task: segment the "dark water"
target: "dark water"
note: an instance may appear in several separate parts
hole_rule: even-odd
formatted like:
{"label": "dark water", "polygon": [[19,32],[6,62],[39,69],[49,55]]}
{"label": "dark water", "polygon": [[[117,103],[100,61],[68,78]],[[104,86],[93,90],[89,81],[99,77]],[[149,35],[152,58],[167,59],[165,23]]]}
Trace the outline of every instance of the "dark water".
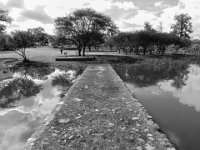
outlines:
{"label": "dark water", "polygon": [[0,150],[20,150],[24,145],[28,139],[40,125],[45,123],[46,120],[51,113],[55,108],[56,104],[62,104],[63,102],[61,99],[66,93],[69,88],[73,83],[76,77],[82,72],[81,70],[82,68],[59,69],[51,67],[16,67],[18,68],[7,69],[9,68],[3,70],[2,73],[5,76],[1,76],[0,85]]}
{"label": "dark water", "polygon": [[174,61],[165,59],[167,60],[149,60],[127,65],[117,65],[113,66],[113,67],[122,79],[126,82],[128,87],[130,88],[132,92],[134,97],[140,101],[146,108],[148,112],[152,115],[155,121],[159,124],[161,129],[168,135],[170,139],[175,145],[177,149],[184,150],[200,150],[200,84],[200,66],[195,64],[189,64],[182,61]]}

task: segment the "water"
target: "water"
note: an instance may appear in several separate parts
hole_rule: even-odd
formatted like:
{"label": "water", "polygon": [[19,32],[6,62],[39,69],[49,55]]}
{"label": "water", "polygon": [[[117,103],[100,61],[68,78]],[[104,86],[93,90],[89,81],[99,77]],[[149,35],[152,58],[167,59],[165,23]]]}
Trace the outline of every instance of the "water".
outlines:
{"label": "water", "polygon": [[147,60],[147,61],[135,63],[136,64],[114,66],[114,68],[121,78],[126,82],[127,86],[132,90],[133,96],[141,102],[145,106],[147,110],[153,117],[155,121],[159,124],[161,129],[165,132],[178,149],[183,150],[200,150],[200,141],[199,143],[200,135],[200,69],[199,65],[193,64],[188,64],[182,61],[160,60]]}
{"label": "water", "polygon": [[4,76],[0,76],[3,78],[0,82],[0,150],[20,150],[24,145],[29,137],[34,133],[38,126],[45,123],[46,120],[53,110],[58,103],[63,103],[61,99],[66,93],[69,88],[73,83],[75,79],[81,71],[78,69],[59,69],[51,67],[25,67],[16,67],[18,68],[7,69],[3,71]]}

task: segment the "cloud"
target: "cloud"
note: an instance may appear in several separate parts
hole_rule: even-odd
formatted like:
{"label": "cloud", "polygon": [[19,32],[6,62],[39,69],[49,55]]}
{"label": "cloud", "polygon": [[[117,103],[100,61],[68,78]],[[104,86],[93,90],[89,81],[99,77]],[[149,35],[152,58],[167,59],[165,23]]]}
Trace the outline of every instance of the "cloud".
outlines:
{"label": "cloud", "polygon": [[10,28],[14,28],[15,29],[21,27],[19,25],[15,24],[11,24],[7,26]]}
{"label": "cloud", "polygon": [[145,24],[143,23],[147,21],[150,22],[156,19],[156,17],[154,13],[147,11],[143,10],[139,10],[138,12],[134,17],[127,20],[128,21],[131,23],[135,23],[139,25]]}
{"label": "cloud", "polygon": [[132,17],[136,15],[137,13],[137,9],[132,2],[116,2],[115,4],[114,2],[110,8],[105,10],[104,13],[110,16],[111,16],[111,17],[113,20],[117,20],[124,19],[131,16]]}
{"label": "cloud", "polygon": [[163,3],[163,1],[158,1],[160,2],[157,2],[153,5],[156,7],[160,7]]}
{"label": "cloud", "polygon": [[87,2],[82,5],[86,6],[89,6],[90,4],[91,3]]}
{"label": "cloud", "polygon": [[143,26],[133,23],[125,22],[124,20],[123,25],[124,31],[134,31],[138,29],[141,29]]}
{"label": "cloud", "polygon": [[[146,10],[150,10],[155,9],[155,3],[160,2],[160,0],[133,0],[135,1],[131,0],[111,0],[114,2],[118,1],[119,2],[133,2],[135,6],[139,8],[139,9]],[[163,0],[163,4],[168,4],[166,5],[174,6],[178,4],[179,0]]]}
{"label": "cloud", "polygon": [[17,20],[20,21],[25,21],[27,19],[35,20],[40,22],[44,24],[49,24],[53,23],[53,19],[47,15],[45,11],[44,10],[44,6],[36,6],[35,9],[31,10],[28,10],[26,9],[21,12],[21,17]]}
{"label": "cloud", "polygon": [[116,2],[112,4],[118,7],[118,8],[128,10],[136,8],[135,7],[134,3],[132,2]]}
{"label": "cloud", "polygon": [[105,10],[105,14],[109,15],[109,17],[110,15],[113,20],[118,20],[122,18],[125,14],[126,12],[127,14],[126,10],[122,9],[121,9],[118,7],[114,5],[109,9]]}
{"label": "cloud", "polygon": [[0,9],[4,9],[2,10],[6,9],[6,7],[4,3],[0,2]]}
{"label": "cloud", "polygon": [[14,8],[12,7],[17,8],[24,8],[24,0],[8,0],[7,4],[5,5],[9,8]]}

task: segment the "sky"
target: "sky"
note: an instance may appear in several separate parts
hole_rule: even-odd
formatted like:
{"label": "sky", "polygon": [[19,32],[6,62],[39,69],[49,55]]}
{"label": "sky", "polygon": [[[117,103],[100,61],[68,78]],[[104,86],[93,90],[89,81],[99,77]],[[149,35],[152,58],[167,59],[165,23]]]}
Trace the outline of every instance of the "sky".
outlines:
{"label": "sky", "polygon": [[200,38],[200,15],[199,11],[200,7],[200,0],[0,0],[0,9],[5,9],[9,11],[9,16],[13,18],[14,22],[6,27],[8,32],[15,30],[25,30],[28,28],[32,28],[40,26],[44,28],[47,33],[52,34],[54,33],[54,22],[55,18],[67,15],[78,9],[85,8],[92,8],[95,10],[103,13],[110,16],[119,28],[120,31],[133,31],[143,29],[144,22],[150,22],[155,29],[159,29],[161,23],[163,27],[163,32],[170,32],[170,27],[174,22],[174,16],[183,13],[188,13],[192,17],[193,29],[192,38]]}

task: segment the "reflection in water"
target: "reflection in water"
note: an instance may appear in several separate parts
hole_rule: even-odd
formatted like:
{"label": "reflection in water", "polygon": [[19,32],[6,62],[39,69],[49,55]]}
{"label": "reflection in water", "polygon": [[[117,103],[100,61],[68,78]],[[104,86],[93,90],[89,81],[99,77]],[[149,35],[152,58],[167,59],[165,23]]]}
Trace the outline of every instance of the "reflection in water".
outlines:
{"label": "reflection in water", "polygon": [[62,74],[58,76],[56,76],[52,82],[52,86],[56,87],[62,91],[62,93],[60,95],[62,98],[72,84],[72,82],[75,76],[73,75],[75,75],[75,71],[73,72],[70,73],[72,74]]}
{"label": "reflection in water", "polygon": [[27,140],[36,129],[40,125],[45,122],[45,118],[49,115],[61,99],[61,93],[63,97],[66,93],[68,88],[72,85],[73,80],[77,77],[79,70],[78,68],[69,70],[61,70],[53,68],[43,67],[36,67],[26,68],[21,67],[13,69],[13,73],[12,78],[5,80],[0,81],[0,150],[20,150],[26,142]]}
{"label": "reflection in water", "polygon": [[160,81],[173,79],[174,82],[172,83],[174,87],[180,88],[184,85],[186,84],[184,83],[187,78],[185,75],[189,72],[187,71],[188,65],[183,61],[172,61],[169,59],[161,59],[163,60],[155,59],[148,59],[148,60],[140,62],[136,62],[135,64],[126,65],[122,65],[121,67],[117,65],[113,66],[116,71],[121,78],[126,82],[132,82],[138,87],[144,87],[153,85],[159,82]]}
{"label": "reflection in water", "polygon": [[180,103],[184,104],[182,105],[187,105],[193,107],[194,107],[197,112],[200,112],[200,98],[199,100],[200,92],[200,67],[199,67],[196,65],[190,65],[190,68],[188,69],[189,73],[187,78],[188,78],[185,84],[181,89],[177,90],[176,89],[171,87],[170,84],[165,83],[165,85],[163,82],[159,83],[161,89],[165,91],[170,91],[172,92],[174,96],[178,98]]}
{"label": "reflection in water", "polygon": [[127,65],[115,66],[113,67],[122,79],[126,82],[128,87],[130,88],[136,99],[140,100],[142,104],[146,107],[148,111],[153,117],[160,126],[163,131],[167,134],[172,141],[179,149],[184,150],[199,150],[200,146],[199,140],[200,138],[200,132],[198,132],[200,128],[200,67],[197,65],[188,65],[181,61],[176,61],[159,63],[157,62],[161,60],[147,60],[149,61],[139,63]]}
{"label": "reflection in water", "polygon": [[15,106],[14,103],[22,98],[30,97],[35,95],[40,92],[41,86],[36,84],[31,80],[30,79],[21,77],[22,78],[16,78],[3,84],[0,91],[0,108],[4,108],[13,107]]}

